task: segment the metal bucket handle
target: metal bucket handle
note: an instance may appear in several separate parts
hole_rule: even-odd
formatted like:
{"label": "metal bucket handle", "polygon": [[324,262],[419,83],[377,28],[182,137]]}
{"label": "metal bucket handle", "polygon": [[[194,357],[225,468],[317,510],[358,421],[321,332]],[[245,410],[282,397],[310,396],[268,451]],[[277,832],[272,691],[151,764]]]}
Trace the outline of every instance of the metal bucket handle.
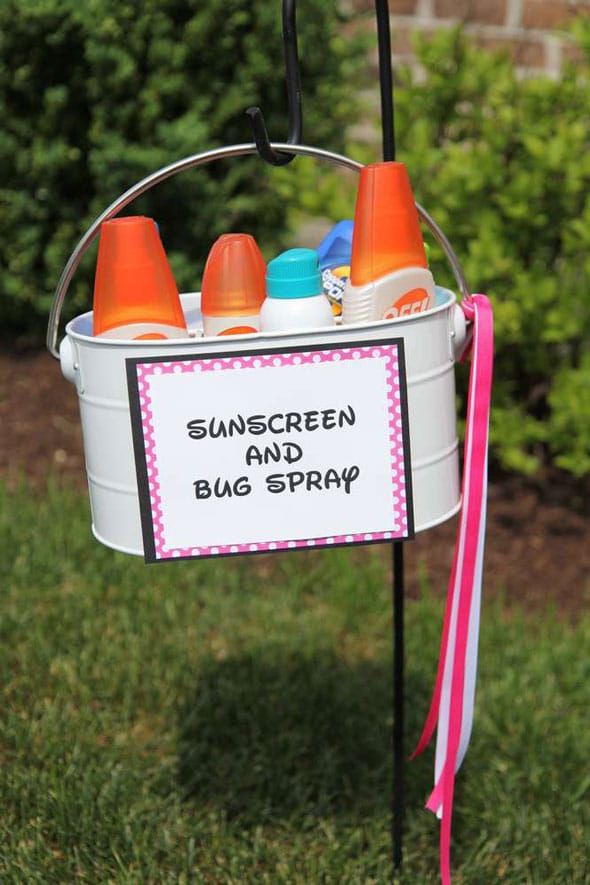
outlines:
{"label": "metal bucket handle", "polygon": [[[258,153],[254,143],[221,147],[190,156],[163,167],[138,182],[117,198],[91,225],[77,244],[64,268],[55,291],[49,317],[46,344],[53,358],[60,359],[57,347],[61,313],[65,297],[72,279],[83,256],[98,233],[102,223],[111,218],[135,199],[163,181],[179,173],[217,160]],[[423,207],[416,203],[420,218],[429,229],[443,250],[452,270],[463,299],[470,297],[463,270],[451,245],[441,229]],[[281,143],[272,143],[271,147],[277,151],[285,151],[326,161],[359,172],[364,165],[342,155],[311,146]]]}

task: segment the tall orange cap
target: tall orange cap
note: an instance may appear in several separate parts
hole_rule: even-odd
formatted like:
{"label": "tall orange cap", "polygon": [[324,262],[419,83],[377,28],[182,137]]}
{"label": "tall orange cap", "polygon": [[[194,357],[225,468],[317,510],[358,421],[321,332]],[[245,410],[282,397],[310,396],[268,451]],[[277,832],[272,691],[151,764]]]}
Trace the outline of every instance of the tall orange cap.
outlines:
{"label": "tall orange cap", "polygon": [[203,314],[210,316],[232,316],[257,314],[265,298],[265,281],[266,265],[256,241],[251,235],[239,233],[221,235],[210,250],[205,267],[202,281],[201,308]]}
{"label": "tall orange cap", "polygon": [[361,171],[356,204],[352,243],[350,282],[360,287],[403,267],[428,267],[417,212],[406,166],[399,162],[384,162],[365,166]]}
{"label": "tall orange cap", "polygon": [[186,329],[186,324],[175,281],[155,223],[151,218],[140,216],[132,216],[112,219],[101,224],[94,292],[94,336],[123,325],[138,323],[144,324],[155,323]]}

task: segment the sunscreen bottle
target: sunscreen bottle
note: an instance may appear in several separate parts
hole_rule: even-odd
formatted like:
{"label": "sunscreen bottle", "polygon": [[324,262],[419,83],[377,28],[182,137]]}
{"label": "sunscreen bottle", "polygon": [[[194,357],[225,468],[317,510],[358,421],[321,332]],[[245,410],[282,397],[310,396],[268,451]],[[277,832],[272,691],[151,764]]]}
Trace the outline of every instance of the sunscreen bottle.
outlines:
{"label": "sunscreen bottle", "polygon": [[366,166],[361,170],[353,230],[350,278],[346,286],[343,298],[343,322],[347,324],[397,318],[426,310],[434,305],[435,287],[432,275],[429,271],[416,208],[406,166],[399,162],[383,162]]}
{"label": "sunscreen bottle", "polygon": [[105,221],[101,226],[95,278],[93,309],[93,335],[107,338],[133,340],[179,338],[188,337],[186,323],[177,288],[157,227],[153,219],[142,216],[128,216]]}
{"label": "sunscreen bottle", "polygon": [[334,317],[330,303],[322,289],[322,281],[316,249],[294,248],[283,253],[268,263],[266,279],[267,295],[261,310],[261,331],[282,331],[287,332],[335,325]]}
{"label": "sunscreen bottle", "polygon": [[265,263],[255,239],[246,233],[224,234],[212,245],[205,267],[202,282],[201,307],[205,336],[253,333],[260,330],[260,309],[265,296]]}

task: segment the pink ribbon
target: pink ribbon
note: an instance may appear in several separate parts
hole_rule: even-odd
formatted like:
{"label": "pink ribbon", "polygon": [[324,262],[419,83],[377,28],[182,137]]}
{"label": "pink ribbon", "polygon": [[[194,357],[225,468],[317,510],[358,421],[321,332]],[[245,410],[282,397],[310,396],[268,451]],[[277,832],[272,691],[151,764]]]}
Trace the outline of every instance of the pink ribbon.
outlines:
{"label": "pink ribbon", "polygon": [[461,305],[466,318],[473,323],[472,358],[469,381],[463,469],[462,506],[444,616],[439,662],[431,703],[422,734],[411,758],[418,756],[427,747],[436,727],[437,737],[435,768],[435,786],[425,806],[441,818],[440,843],[440,872],[443,885],[451,883],[450,860],[451,829],[455,776],[465,756],[471,735],[474,707],[485,538],[487,483],[487,459],[493,360],[493,320],[491,304],[485,295],[474,295],[463,300]]}

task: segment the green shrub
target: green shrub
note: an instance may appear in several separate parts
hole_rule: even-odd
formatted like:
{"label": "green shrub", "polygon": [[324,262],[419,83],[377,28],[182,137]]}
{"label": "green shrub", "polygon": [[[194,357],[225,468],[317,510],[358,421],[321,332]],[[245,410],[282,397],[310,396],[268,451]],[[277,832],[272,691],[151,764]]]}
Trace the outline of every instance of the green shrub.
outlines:
{"label": "green shrub", "polygon": [[[44,327],[51,296],[61,270],[76,241],[98,213],[129,186],[163,164],[217,145],[252,141],[245,108],[258,103],[264,110],[271,138],[285,140],[288,131],[282,50],[280,2],[241,0],[145,0],[141,4],[128,0],[5,0],[0,5],[0,167],[0,324],[5,333],[38,332]],[[211,241],[223,231],[246,229],[270,250],[279,247],[287,206],[275,197],[273,171],[256,157],[214,164],[173,179],[138,201],[130,211],[146,212],[158,220],[180,287],[195,289]],[[330,2],[303,0],[297,11],[305,115],[304,138],[337,150],[342,147],[344,129],[354,110],[347,97],[363,52],[359,42],[342,38],[345,16]],[[68,302],[70,312],[90,302],[93,262],[88,258],[75,280]],[[295,174],[289,196],[296,197]]]}
{"label": "green shrub", "polygon": [[[468,281],[475,290],[488,293],[494,302],[497,343],[492,443],[504,466],[530,474],[549,458],[576,475],[590,472],[590,22],[578,24],[578,39],[585,52],[585,62],[567,68],[558,81],[543,77],[519,79],[506,55],[482,53],[459,32],[441,33],[432,41],[421,40],[418,55],[426,70],[425,82],[415,82],[409,72],[404,75],[397,105],[402,156],[410,166],[418,197],[431,211],[446,232],[463,261]],[[443,276],[441,261],[435,261],[435,271]]]}
{"label": "green shrub", "polygon": [[[254,102],[263,106],[273,138],[286,136],[286,120],[279,4],[238,0],[145,0],[139,12],[132,1],[6,0],[0,7],[0,167],[0,324],[8,332],[42,329],[57,276],[78,236],[107,204],[137,179],[171,160],[220,144],[251,140],[243,109]],[[530,474],[550,462],[580,477],[590,471],[590,22],[581,20],[574,28],[584,58],[556,80],[540,77],[520,79],[506,56],[481,52],[459,31],[445,31],[416,44],[424,75],[416,79],[409,70],[396,71],[396,125],[400,159],[407,161],[417,196],[445,230],[463,263],[471,288],[488,293],[494,301],[497,345],[492,430],[493,452],[504,467]],[[287,217],[294,227],[304,214],[340,218],[353,213],[355,178],[302,159],[276,171],[254,158],[218,163],[171,180],[137,202],[134,209],[157,217],[181,288],[195,288],[211,241],[224,230],[246,229],[256,235],[268,255],[285,242]],[[336,151],[345,149],[345,125],[355,117],[354,93],[364,64],[361,41],[342,34],[343,15],[321,0],[305,0],[298,11],[304,95],[304,140]],[[88,259],[74,281],[69,311],[89,304],[93,258]],[[443,258],[434,247],[431,260],[437,280],[454,285]],[[378,159],[377,151],[364,145],[347,149],[360,160]]]}
{"label": "green shrub", "polygon": [[[409,70],[395,71],[396,128],[399,158],[408,164],[416,196],[443,228],[461,259],[471,290],[485,292],[494,300],[496,348],[492,434],[493,453],[504,467],[528,474],[551,462],[579,476],[590,473],[590,21],[579,21],[575,30],[585,58],[555,81],[544,77],[519,79],[507,55],[483,53],[460,30],[442,31],[430,38],[420,37],[414,46],[423,70],[419,78]],[[352,212],[354,181],[347,196],[340,180],[329,184],[309,167],[305,208],[312,213],[336,206],[333,218]],[[432,267],[438,281],[455,286],[441,251],[432,242]],[[378,159],[378,149],[365,146],[350,149],[365,161]],[[462,371],[460,393],[464,403],[466,373]]]}

